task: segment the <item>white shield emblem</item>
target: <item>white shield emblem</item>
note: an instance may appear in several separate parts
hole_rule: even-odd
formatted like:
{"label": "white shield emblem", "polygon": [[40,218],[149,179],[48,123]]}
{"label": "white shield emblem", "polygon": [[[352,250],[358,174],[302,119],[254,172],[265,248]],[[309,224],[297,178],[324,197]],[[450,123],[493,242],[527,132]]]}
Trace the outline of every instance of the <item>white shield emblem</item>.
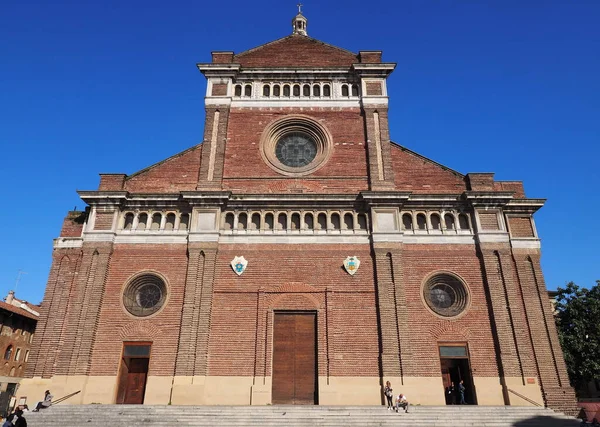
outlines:
{"label": "white shield emblem", "polygon": [[231,262],[230,264],[232,268],[237,275],[241,275],[245,270],[247,266],[248,262],[243,256],[240,257],[236,256]]}
{"label": "white shield emblem", "polygon": [[344,260],[343,264],[346,270],[350,275],[354,275],[358,269],[360,265],[360,260],[355,256],[349,256]]}

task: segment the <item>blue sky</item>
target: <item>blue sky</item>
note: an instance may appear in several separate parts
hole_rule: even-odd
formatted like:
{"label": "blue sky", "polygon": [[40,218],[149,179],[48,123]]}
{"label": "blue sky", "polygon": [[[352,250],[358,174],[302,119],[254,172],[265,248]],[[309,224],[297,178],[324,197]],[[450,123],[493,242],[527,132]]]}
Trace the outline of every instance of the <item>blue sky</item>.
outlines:
{"label": "blue sky", "polygon": [[[394,141],[461,172],[495,172],[498,180],[524,180],[527,196],[549,200],[535,218],[542,241],[543,265],[548,288],[554,288],[572,280],[585,287],[600,279],[598,169],[600,134],[600,1],[504,0],[325,1],[305,0],[309,36],[351,50],[384,50],[384,60],[399,63],[389,80],[391,136]],[[4,295],[14,286],[19,268],[25,271],[16,293],[31,302],[41,302],[51,261],[52,243],[68,210],[85,207],[74,191],[97,189],[99,172],[132,173],[202,141],[205,80],[195,67],[196,62],[209,62],[211,50],[244,50],[290,34],[296,1],[269,0],[214,2],[188,1],[7,1],[3,2],[0,23],[0,142],[2,157],[3,208],[0,213],[4,239],[0,259],[0,293]]]}

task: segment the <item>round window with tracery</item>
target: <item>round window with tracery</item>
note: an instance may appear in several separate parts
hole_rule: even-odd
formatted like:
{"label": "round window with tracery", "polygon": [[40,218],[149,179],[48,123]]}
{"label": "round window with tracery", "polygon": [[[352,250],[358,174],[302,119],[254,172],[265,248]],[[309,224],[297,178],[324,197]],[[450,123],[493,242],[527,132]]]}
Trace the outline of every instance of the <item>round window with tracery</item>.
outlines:
{"label": "round window with tracery", "polygon": [[467,288],[463,282],[456,276],[446,273],[439,273],[430,277],[425,283],[423,289],[423,296],[427,305],[432,311],[441,316],[448,317],[453,317],[462,313],[466,308],[468,304],[468,293]]}
{"label": "round window with tracery", "polygon": [[320,123],[311,117],[303,115],[290,115],[277,120],[267,126],[261,137],[261,155],[268,166],[280,174],[290,176],[302,176],[313,173],[325,164],[331,155],[332,149],[332,138],[327,129]]}
{"label": "round window with tracery", "polygon": [[167,292],[165,281],[156,274],[148,273],[144,273],[133,278],[126,287],[123,296],[123,304],[127,311],[135,316],[141,317],[145,317],[155,313],[162,308],[166,300]]}

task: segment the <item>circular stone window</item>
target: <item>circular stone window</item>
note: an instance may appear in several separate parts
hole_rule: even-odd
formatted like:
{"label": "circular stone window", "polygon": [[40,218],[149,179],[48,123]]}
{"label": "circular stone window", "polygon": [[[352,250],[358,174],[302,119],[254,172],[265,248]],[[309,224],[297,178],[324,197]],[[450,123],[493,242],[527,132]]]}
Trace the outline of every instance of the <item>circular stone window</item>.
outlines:
{"label": "circular stone window", "polygon": [[444,317],[453,317],[462,313],[466,308],[468,304],[468,293],[465,284],[456,276],[446,273],[432,275],[425,283],[423,289],[423,297],[428,307],[435,313]]}
{"label": "circular stone window", "polygon": [[276,121],[267,127],[263,133],[261,140],[261,154],[266,163],[278,173],[289,176],[300,176],[312,173],[325,164],[331,153],[331,138],[327,130],[319,123],[310,117],[294,115],[286,117]]}
{"label": "circular stone window", "polygon": [[165,302],[167,293],[166,285],[163,279],[154,274],[147,273],[134,277],[126,287],[123,296],[123,303],[127,311],[135,316],[141,317],[145,317],[155,313],[161,309]]}

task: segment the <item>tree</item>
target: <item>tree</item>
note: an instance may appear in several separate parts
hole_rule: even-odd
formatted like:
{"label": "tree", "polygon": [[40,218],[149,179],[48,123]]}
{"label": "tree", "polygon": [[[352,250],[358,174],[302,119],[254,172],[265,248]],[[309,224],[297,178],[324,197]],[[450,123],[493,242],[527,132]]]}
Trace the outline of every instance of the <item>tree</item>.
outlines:
{"label": "tree", "polygon": [[568,283],[565,289],[558,287],[556,299],[556,323],[560,340],[564,354],[571,385],[578,391],[586,390],[588,381],[600,378],[600,279],[591,289],[581,288],[572,282]]}

